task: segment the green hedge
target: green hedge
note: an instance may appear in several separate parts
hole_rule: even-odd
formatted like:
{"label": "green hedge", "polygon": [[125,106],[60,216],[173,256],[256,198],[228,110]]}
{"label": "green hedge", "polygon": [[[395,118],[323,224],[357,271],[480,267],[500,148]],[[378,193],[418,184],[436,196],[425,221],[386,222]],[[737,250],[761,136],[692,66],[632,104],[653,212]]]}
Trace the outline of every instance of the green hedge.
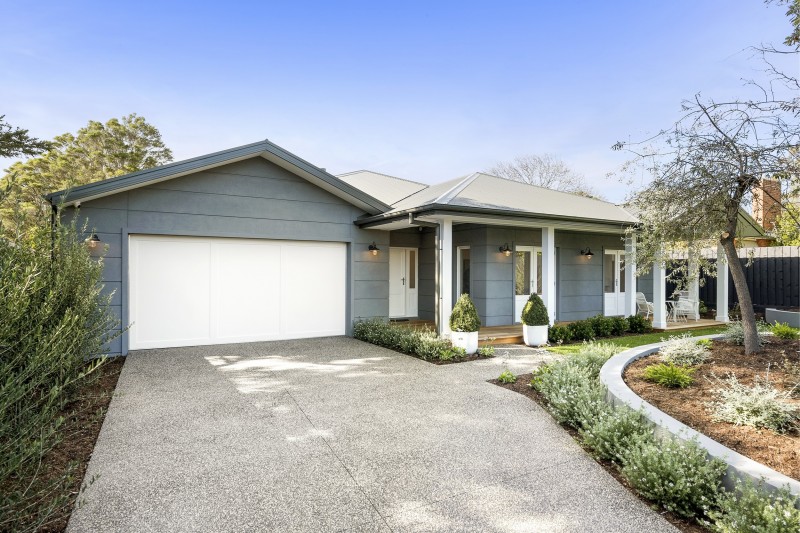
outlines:
{"label": "green hedge", "polygon": [[652,332],[652,324],[642,316],[634,315],[627,317],[608,317],[601,315],[597,315],[588,319],[575,321],[565,325],[555,325],[549,328],[548,339],[551,344],[563,344],[571,342],[586,342],[602,338],[621,336],[629,332],[638,334]]}
{"label": "green hedge", "polygon": [[101,296],[100,284],[103,261],[90,257],[83,240],[83,233],[74,226],[59,227],[52,233],[49,227],[33,228],[24,239],[13,242],[0,238],[0,386],[0,531],[30,531],[40,529],[54,513],[71,504],[74,498],[65,489],[73,473],[70,469],[44,479],[39,461],[61,440],[63,420],[58,415],[68,402],[74,400],[76,390],[103,360],[88,362],[88,358],[101,354],[105,343],[111,339],[108,332],[119,326],[109,310],[110,296]]}
{"label": "green hedge", "polygon": [[354,323],[353,337],[366,342],[398,351],[407,354],[419,357],[425,360],[449,360],[458,355],[454,353],[450,340],[440,338],[435,332],[427,327],[416,329],[393,325],[381,319],[369,319],[360,321]]}

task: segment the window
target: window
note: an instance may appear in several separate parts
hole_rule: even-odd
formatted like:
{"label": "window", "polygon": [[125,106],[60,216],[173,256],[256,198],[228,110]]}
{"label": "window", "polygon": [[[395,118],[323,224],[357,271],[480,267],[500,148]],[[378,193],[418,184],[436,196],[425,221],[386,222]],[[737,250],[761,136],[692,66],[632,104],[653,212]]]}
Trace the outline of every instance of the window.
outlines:
{"label": "window", "polygon": [[537,294],[542,294],[542,280],[540,274],[542,271],[542,252],[540,247],[519,247],[515,253],[515,294],[519,296],[530,295],[533,288],[535,288]]}
{"label": "window", "polygon": [[409,289],[416,289],[416,279],[417,275],[416,271],[417,269],[416,250],[409,250],[409,271],[408,278],[409,276],[409,281],[408,285]]}
{"label": "window", "polygon": [[458,295],[465,294],[463,293],[470,294],[470,247],[457,247],[457,291]]}

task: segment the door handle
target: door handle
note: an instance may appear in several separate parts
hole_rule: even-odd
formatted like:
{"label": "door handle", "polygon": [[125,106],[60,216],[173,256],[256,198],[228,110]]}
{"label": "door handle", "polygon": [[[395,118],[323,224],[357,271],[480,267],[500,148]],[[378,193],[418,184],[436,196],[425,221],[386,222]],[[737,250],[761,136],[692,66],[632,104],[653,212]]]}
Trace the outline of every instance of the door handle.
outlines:
{"label": "door handle", "polygon": [[407,278],[403,277],[402,280],[402,285],[405,285],[405,279]]}

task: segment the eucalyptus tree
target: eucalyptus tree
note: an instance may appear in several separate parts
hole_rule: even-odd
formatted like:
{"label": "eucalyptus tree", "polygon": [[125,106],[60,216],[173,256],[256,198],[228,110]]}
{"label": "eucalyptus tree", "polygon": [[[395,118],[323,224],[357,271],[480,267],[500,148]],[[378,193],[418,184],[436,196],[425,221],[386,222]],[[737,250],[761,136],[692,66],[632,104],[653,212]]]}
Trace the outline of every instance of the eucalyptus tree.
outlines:
{"label": "eucalyptus tree", "polygon": [[743,267],[737,256],[736,239],[740,231],[740,210],[750,202],[752,193],[766,176],[788,182],[800,169],[798,155],[800,148],[800,99],[797,85],[778,77],[767,90],[751,83],[760,93],[752,99],[720,101],[697,96],[683,103],[682,114],[673,126],[641,142],[616,143],[613,148],[630,152],[634,157],[627,167],[643,166],[651,173],[652,181],[629,198],[629,203],[637,213],[641,222],[637,246],[637,264],[643,265],[674,256],[679,249],[698,258],[698,268],[710,268],[698,253],[699,249],[715,242],[723,247],[740,305],[745,333],[745,351],[750,354],[759,350],[756,321]]}
{"label": "eucalyptus tree", "polygon": [[39,219],[49,209],[42,197],[47,193],[114,177],[168,163],[172,160],[172,153],[165,145],[158,129],[136,114],[130,114],[119,119],[113,118],[104,123],[92,120],[75,134],[67,133],[56,137],[42,154],[11,166],[0,179],[0,190],[5,190],[5,197],[0,208],[0,218],[7,232],[14,232]]}

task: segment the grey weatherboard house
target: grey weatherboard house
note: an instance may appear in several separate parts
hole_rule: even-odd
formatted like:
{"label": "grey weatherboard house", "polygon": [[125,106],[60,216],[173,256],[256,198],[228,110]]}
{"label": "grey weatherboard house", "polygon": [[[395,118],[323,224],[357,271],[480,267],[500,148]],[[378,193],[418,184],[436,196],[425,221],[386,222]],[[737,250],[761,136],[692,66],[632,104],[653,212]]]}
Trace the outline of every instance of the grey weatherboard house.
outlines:
{"label": "grey weatherboard house", "polygon": [[[554,322],[575,320],[598,314],[625,315],[635,314],[635,265],[624,259],[635,243],[625,239],[625,230],[637,222],[630,213],[611,203],[509,181],[480,172],[431,186],[363,170],[335,176],[270,142],[263,141],[50,194],[48,198],[58,218],[78,216],[97,234],[104,245],[104,291],[113,292],[112,304],[122,323],[131,327],[108,348],[111,353],[126,354],[128,350],[350,334],[354,320],[371,317],[416,318],[435,322],[441,334],[447,334],[447,319],[457,294],[469,292],[485,326],[518,323],[522,305],[533,290],[541,294]],[[637,280],[650,299],[652,278]]]}

